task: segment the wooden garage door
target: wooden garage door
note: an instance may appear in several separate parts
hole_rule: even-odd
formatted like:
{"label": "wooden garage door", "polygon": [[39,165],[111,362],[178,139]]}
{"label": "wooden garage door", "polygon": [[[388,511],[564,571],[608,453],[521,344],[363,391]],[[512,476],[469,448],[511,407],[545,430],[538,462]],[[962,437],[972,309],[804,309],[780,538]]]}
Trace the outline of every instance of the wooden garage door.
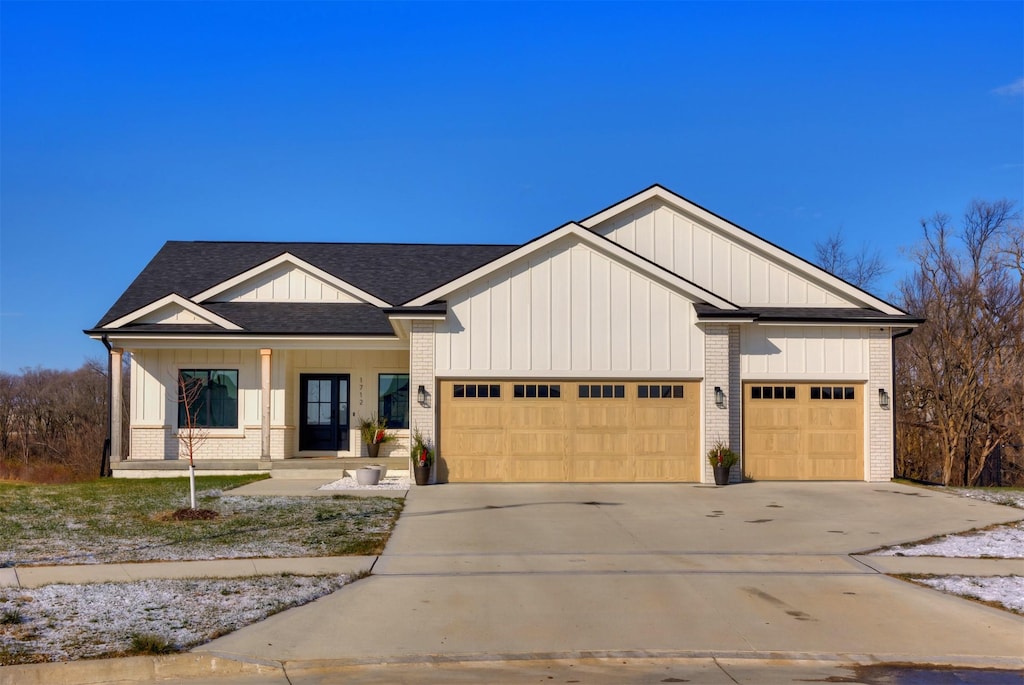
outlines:
{"label": "wooden garage door", "polygon": [[699,383],[674,381],[457,381],[440,382],[440,452],[451,482],[562,482],[697,481],[699,477]]}
{"label": "wooden garage door", "polygon": [[836,383],[779,384],[759,383],[745,383],[744,391],[744,472],[756,480],[864,480],[863,443],[863,426],[864,388],[862,384]]}

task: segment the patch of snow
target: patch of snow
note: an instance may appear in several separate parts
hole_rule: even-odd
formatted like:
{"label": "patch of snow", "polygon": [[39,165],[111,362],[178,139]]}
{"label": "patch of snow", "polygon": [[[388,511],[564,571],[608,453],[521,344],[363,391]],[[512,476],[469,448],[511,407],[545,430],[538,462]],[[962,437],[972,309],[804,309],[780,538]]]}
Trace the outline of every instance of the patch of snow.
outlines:
{"label": "patch of snow", "polygon": [[26,662],[35,660],[62,661],[123,653],[131,648],[132,636],[142,634],[155,634],[180,649],[188,648],[261,620],[288,607],[304,604],[339,589],[350,579],[344,575],[312,576],[278,575],[232,579],[149,580],[126,583],[103,583],[83,585],[54,584],[35,589],[0,588],[0,614],[8,612],[20,614],[21,622],[0,625],[0,652],[22,656],[19,661]]}
{"label": "patch of snow", "polygon": [[410,489],[413,481],[408,476],[397,476],[399,477],[385,476],[378,485],[359,485],[356,479],[349,476],[340,479],[324,485],[317,489],[322,490],[406,490]]}
{"label": "patch of snow", "polygon": [[935,541],[896,546],[873,553],[879,556],[926,556],[972,558],[1024,558],[1024,521],[995,527],[985,530],[945,536]]}
{"label": "patch of snow", "polygon": [[960,496],[1013,507],[1024,509],[1024,491],[1016,490],[1011,490],[983,488],[949,488],[949,491]]}
{"label": "patch of snow", "polygon": [[916,582],[941,591],[962,596],[1000,604],[1010,610],[1018,612],[1024,612],[1024,577],[1020,576],[979,577],[961,576],[948,576],[929,578],[914,578]]}

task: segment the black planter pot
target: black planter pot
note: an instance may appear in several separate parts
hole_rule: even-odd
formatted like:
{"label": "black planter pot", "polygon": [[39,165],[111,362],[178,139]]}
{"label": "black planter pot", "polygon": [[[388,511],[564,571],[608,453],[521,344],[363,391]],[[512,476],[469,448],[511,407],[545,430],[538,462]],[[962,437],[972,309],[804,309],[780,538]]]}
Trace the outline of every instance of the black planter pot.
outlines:
{"label": "black planter pot", "polygon": [[368,453],[368,458],[377,458],[379,453],[381,443],[373,443],[367,445]]}
{"label": "black planter pot", "polygon": [[731,467],[713,465],[715,484],[719,486],[723,486],[729,484],[730,468]]}
{"label": "black planter pot", "polygon": [[424,466],[414,465],[414,476],[416,485],[421,486],[429,484],[430,474],[430,466]]}

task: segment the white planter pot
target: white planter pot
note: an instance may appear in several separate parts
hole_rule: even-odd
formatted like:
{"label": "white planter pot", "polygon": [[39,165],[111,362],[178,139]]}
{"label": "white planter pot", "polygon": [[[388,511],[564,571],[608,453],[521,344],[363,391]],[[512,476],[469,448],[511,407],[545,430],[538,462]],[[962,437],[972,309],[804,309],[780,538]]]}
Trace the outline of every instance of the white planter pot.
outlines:
{"label": "white planter pot", "polygon": [[357,469],[356,470],[356,480],[359,485],[377,485],[379,482],[382,474],[378,468],[368,467],[362,467]]}

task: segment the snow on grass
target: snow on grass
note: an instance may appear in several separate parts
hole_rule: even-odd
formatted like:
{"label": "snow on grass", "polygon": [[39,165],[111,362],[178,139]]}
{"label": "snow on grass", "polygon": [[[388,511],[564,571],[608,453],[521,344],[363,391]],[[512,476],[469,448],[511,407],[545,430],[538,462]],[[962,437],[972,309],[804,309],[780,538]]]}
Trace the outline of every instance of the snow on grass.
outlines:
{"label": "snow on grass", "polygon": [[[172,498],[154,498],[141,505],[129,499],[118,506],[101,506],[68,498],[63,509],[39,511],[40,495],[28,500],[24,491],[18,492],[24,500],[5,504],[0,496],[0,566],[110,563],[268,557],[329,556],[380,553],[404,503],[389,497],[345,497],[343,493],[328,497],[238,496],[215,489],[198,492],[200,507],[216,510],[221,515],[209,521],[168,521],[161,517],[178,505]],[[149,484],[141,483],[138,489],[143,493]]]}
{"label": "snow on grass", "polygon": [[[1024,558],[1024,520],[1014,523],[994,526],[984,529],[948,535],[920,542],[895,546],[873,553],[878,556],[928,556],[966,558]],[[1024,491],[1017,490],[982,488],[944,488],[944,490],[961,496],[1013,507],[1024,508]]]}
{"label": "snow on grass", "polygon": [[949,491],[960,496],[1013,507],[1024,509],[1024,490],[1014,490],[998,488],[949,488]]}
{"label": "snow on grass", "polygon": [[130,650],[133,636],[154,634],[181,651],[261,620],[284,609],[306,603],[340,588],[350,579],[344,575],[311,576],[277,575],[236,579],[161,580],[81,585],[56,584],[34,589],[0,588],[0,616],[8,619],[0,623],[0,665],[44,661],[62,661],[124,654]]}
{"label": "snow on grass", "polygon": [[406,476],[387,476],[380,481],[378,485],[359,485],[356,479],[349,476],[340,479],[324,485],[318,488],[320,490],[409,490],[412,484],[412,480]]}
{"label": "snow on grass", "polygon": [[895,546],[873,553],[879,556],[926,556],[972,558],[1024,558],[1024,521],[1013,524],[1001,525],[978,531],[944,536],[932,541]]}
{"label": "snow on grass", "polygon": [[913,581],[944,592],[999,605],[1018,613],[1024,613],[1024,577],[1018,576],[984,577],[956,576],[945,576],[943,577],[912,577]]}

